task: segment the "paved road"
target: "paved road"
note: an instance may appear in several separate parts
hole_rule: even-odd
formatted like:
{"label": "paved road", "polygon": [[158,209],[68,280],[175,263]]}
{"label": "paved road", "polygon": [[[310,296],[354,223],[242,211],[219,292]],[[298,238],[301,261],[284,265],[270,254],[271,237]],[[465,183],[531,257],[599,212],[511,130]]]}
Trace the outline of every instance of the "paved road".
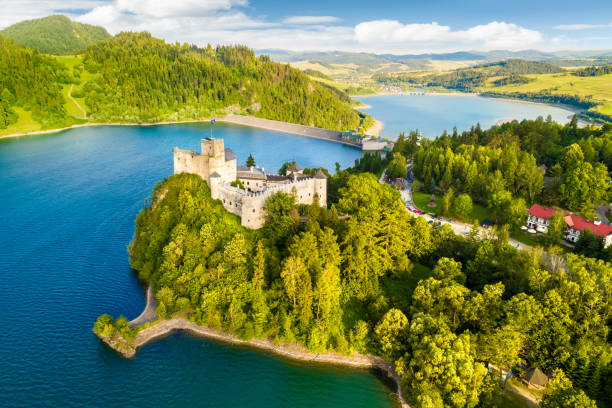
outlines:
{"label": "paved road", "polygon": [[[469,234],[472,228],[472,225],[467,223],[456,221],[450,222],[445,219],[441,221],[435,218],[434,223],[449,224],[456,235],[465,235]],[[409,183],[407,190],[400,190],[401,198],[407,207],[416,207],[412,199],[412,191]],[[508,244],[522,250],[531,249],[531,247],[520,242],[512,238],[508,238]],[[479,236],[483,238],[488,238],[493,231],[491,229],[480,227],[479,230]],[[422,215],[409,212],[413,216],[418,216],[425,217],[428,221],[433,219],[431,215]],[[384,171],[379,180],[380,183],[384,183],[385,173]],[[407,170],[410,171],[410,166]]]}

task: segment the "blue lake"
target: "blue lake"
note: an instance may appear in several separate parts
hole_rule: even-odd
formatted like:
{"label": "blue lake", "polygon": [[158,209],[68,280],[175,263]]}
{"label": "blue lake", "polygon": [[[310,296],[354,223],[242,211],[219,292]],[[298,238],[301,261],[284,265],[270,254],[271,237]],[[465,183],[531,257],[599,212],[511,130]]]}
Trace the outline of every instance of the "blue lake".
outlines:
{"label": "blue lake", "polygon": [[484,130],[500,121],[515,119],[535,119],[539,116],[546,118],[549,114],[555,122],[566,123],[572,118],[574,112],[555,106],[503,99],[487,98],[470,95],[453,94],[445,95],[428,94],[424,95],[380,95],[355,98],[372,107],[362,110],[385,124],[381,135],[395,140],[401,131],[407,133],[412,130],[418,130],[425,138],[434,138],[440,135],[446,129],[450,134],[455,126],[460,131],[468,130],[478,122]]}
{"label": "blue lake", "polygon": [[[394,401],[388,388],[372,374],[364,371],[296,363],[265,354],[178,334],[143,347],[133,360],[126,360],[100,343],[90,330],[99,313],[136,317],[144,306],[144,294],[128,262],[126,247],[132,237],[135,217],[150,194],[155,183],[172,174],[172,146],[199,150],[200,139],[210,135],[209,125],[185,124],[167,126],[82,128],[51,135],[0,140],[0,391],[2,407],[180,407],[187,406],[210,407],[392,407]],[[379,96],[359,99],[373,106],[369,112],[386,123],[385,134],[394,138],[399,131],[418,128],[429,137],[454,126],[464,129],[479,121],[483,124],[515,114],[516,103],[469,97],[429,97]],[[259,165],[275,172],[286,160],[295,160],[303,167],[323,166],[333,170],[337,161],[344,169],[362,154],[359,150],[335,143],[237,126],[217,125],[213,136],[224,138],[226,146],[233,149],[242,163],[251,152]],[[552,113],[555,108],[524,103],[533,115]]]}
{"label": "blue lake", "polygon": [[[99,342],[90,329],[97,316],[104,312],[134,318],[144,306],[143,291],[129,266],[126,246],[132,237],[135,217],[157,181],[172,173],[172,146],[199,150],[199,140],[210,134],[208,125],[173,125],[149,127],[102,127],[77,129],[57,134],[0,140],[0,406],[7,407],[259,407],[391,407],[393,400],[387,387],[369,372],[324,366],[308,366],[247,349],[241,349],[183,335],[176,335],[147,345],[131,360],[124,359]],[[333,169],[335,161],[346,167],[362,154],[359,150],[330,142],[241,127],[216,126],[214,136],[223,137],[242,163],[251,152],[259,164],[269,169],[278,169],[284,160],[294,159],[304,167],[323,165]]]}

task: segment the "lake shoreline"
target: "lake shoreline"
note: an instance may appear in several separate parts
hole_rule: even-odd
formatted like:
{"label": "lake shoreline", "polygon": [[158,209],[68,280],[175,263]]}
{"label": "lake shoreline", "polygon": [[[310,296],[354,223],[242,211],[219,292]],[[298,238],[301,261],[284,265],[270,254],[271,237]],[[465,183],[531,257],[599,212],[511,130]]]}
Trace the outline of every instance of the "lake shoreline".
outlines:
{"label": "lake shoreline", "polygon": [[204,338],[233,345],[246,347],[266,352],[295,361],[348,367],[359,369],[373,369],[379,371],[395,385],[394,392],[401,408],[410,408],[403,393],[398,375],[393,364],[378,356],[357,354],[349,356],[333,352],[325,353],[313,353],[309,351],[301,344],[284,342],[276,343],[268,339],[259,339],[243,340],[231,333],[197,324],[180,315],[167,320],[159,320],[141,329],[132,342],[128,342],[124,338],[117,334],[111,338],[100,335],[94,332],[103,342],[126,358],[133,358],[138,349],[153,341],[166,337],[176,332],[186,332],[193,336]]}
{"label": "lake shoreline", "polygon": [[217,118],[208,118],[178,121],[167,121],[136,123],[124,123],[120,122],[102,123],[96,122],[77,124],[66,127],[21,133],[16,133],[0,136],[0,140],[14,138],[29,136],[36,136],[48,134],[58,133],[69,130],[87,127],[114,126],[136,126],[140,127],[149,126],[157,126],[181,124],[196,123],[210,123],[212,119],[217,122],[268,130],[334,142],[353,147],[360,148],[361,146],[344,141],[339,135],[343,132],[339,131],[280,121],[240,115],[229,114],[225,116]]}
{"label": "lake shoreline", "polygon": [[[500,100],[517,103],[523,103],[540,105],[563,109],[569,112],[568,118],[574,115],[582,115],[586,111],[571,105],[558,103],[531,101],[527,99],[517,98],[510,95],[506,96],[492,96],[481,93],[473,92],[468,92],[452,91],[448,92],[430,91],[424,91],[423,96],[452,96],[473,97],[477,97],[494,100]],[[414,95],[414,92],[391,92],[385,91],[380,93],[358,96],[360,98],[364,98],[377,96],[404,95]],[[592,123],[579,118],[579,123],[583,126],[587,126]],[[366,109],[366,107],[360,107],[357,109]],[[366,104],[367,108],[371,108],[372,107]]]}

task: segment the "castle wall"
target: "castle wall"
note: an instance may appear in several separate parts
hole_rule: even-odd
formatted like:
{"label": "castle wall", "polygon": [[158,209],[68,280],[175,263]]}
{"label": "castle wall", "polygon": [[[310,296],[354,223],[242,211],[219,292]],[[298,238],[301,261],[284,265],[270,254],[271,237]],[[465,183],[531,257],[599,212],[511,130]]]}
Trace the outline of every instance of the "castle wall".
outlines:
{"label": "castle wall", "polygon": [[202,154],[192,151],[174,148],[174,173],[192,173],[198,175],[207,182],[210,188],[212,198],[220,200],[228,211],[241,217],[242,226],[254,229],[262,227],[265,222],[265,204],[269,197],[279,192],[287,194],[295,194],[297,204],[313,204],[315,195],[319,195],[319,202],[320,206],[326,206],[327,186],[327,179],[309,178],[287,182],[285,178],[281,184],[264,178],[256,180],[252,179],[240,180],[254,192],[249,192],[230,185],[237,177],[237,165],[235,155],[228,149],[227,157],[222,139],[202,139]]}
{"label": "castle wall", "polygon": [[174,174],[185,173],[192,173],[198,175],[208,183],[210,181],[209,174],[208,158],[198,153],[193,151],[180,149],[175,147],[173,150],[174,162]]}

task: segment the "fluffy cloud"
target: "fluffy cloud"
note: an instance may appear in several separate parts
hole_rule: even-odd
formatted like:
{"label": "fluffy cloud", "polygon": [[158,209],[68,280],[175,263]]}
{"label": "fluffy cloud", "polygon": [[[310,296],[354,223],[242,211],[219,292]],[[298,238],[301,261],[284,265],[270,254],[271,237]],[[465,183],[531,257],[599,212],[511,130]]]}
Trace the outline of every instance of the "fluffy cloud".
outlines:
{"label": "fluffy cloud", "polygon": [[612,23],[608,23],[610,24],[578,24],[560,25],[554,26],[555,29],[566,30],[584,30],[588,29],[605,28],[612,28]]}
{"label": "fluffy cloud", "polygon": [[293,16],[283,20],[283,23],[288,24],[321,24],[332,23],[340,21],[340,19],[336,17],[330,16]]}
{"label": "fluffy cloud", "polygon": [[400,45],[405,44],[421,44],[426,43],[442,45],[446,44],[461,45],[486,49],[502,48],[507,49],[522,49],[540,43],[543,39],[542,35],[537,31],[527,29],[514,24],[494,21],[485,25],[478,25],[465,30],[454,31],[448,26],[441,25],[436,22],[425,24],[402,24],[395,20],[377,20],[357,24],[354,37],[358,43],[367,44],[383,43]]}
{"label": "fluffy cloud", "polygon": [[[58,13],[58,10],[89,10],[96,7],[103,6],[104,0],[64,0],[60,1],[38,0],[1,0],[2,13],[0,15],[0,29],[24,20],[44,17]],[[71,15],[71,12],[62,12],[62,14]]]}
{"label": "fluffy cloud", "polygon": [[272,48],[300,51],[314,50],[329,51],[338,50],[360,52],[391,53],[415,53],[472,50],[543,48],[559,47],[550,37],[545,41],[540,33],[514,24],[496,21],[459,30],[436,22],[407,24],[392,19],[368,21],[353,26],[341,23],[339,18],[332,16],[299,15],[276,20],[258,16],[246,0],[2,0],[3,12],[0,16],[0,28],[28,18],[36,18],[59,12],[81,22],[104,26],[112,35],[124,30],[137,31],[149,31],[155,36],[171,42],[178,41],[199,44],[244,44],[255,49]]}

